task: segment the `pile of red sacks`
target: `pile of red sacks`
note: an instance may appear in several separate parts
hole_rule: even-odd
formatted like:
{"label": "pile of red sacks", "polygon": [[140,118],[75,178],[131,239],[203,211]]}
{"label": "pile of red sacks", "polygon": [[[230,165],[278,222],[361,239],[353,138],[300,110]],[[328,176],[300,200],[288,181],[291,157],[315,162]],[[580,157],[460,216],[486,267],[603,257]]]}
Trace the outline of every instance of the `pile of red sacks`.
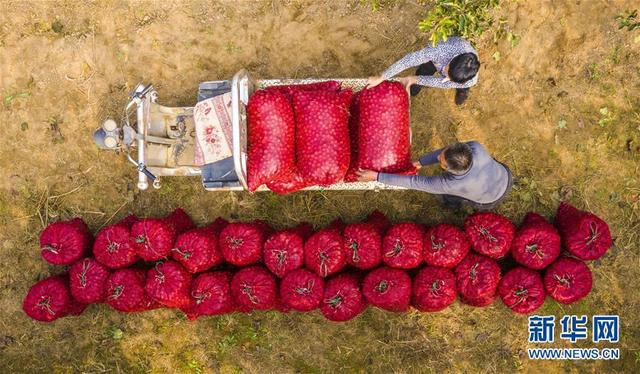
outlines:
{"label": "pile of red sacks", "polygon": [[542,305],[547,295],[561,303],[572,303],[585,297],[592,289],[592,274],[584,261],[600,258],[612,244],[608,225],[596,216],[562,202],[555,219],[555,226],[536,213],[528,213],[519,229],[505,217],[487,211],[466,217],[463,228],[444,223],[429,227],[409,222],[391,224],[382,213],[374,211],[365,222],[348,224],[338,220],[316,232],[306,223],[290,229],[275,231],[262,221],[230,223],[221,218],[199,229],[181,208],[162,219],[142,219],[132,216],[100,230],[94,240],[86,225],[79,218],[50,224],[40,235],[41,254],[50,264],[69,265],[67,273],[42,280],[32,286],[24,300],[23,309],[33,319],[49,322],[61,317],[80,314],[89,303],[104,303],[121,312],[139,312],[161,307],[181,309],[191,320],[201,316],[269,309],[306,312],[317,309],[330,321],[344,321],[354,318],[370,305],[393,312],[407,311],[411,306],[420,311],[431,312],[442,310],[459,298],[462,303],[474,306],[488,306],[499,296],[507,307],[518,313],[531,313]]}
{"label": "pile of red sacks", "polygon": [[341,89],[341,84],[337,80],[303,85],[273,86],[257,91],[250,97],[247,107],[248,135],[248,189],[253,191],[266,184],[269,189],[280,194],[286,194],[312,185],[327,186],[343,181],[355,181],[354,171],[359,168],[394,173],[416,173],[411,163],[410,146],[409,99],[402,84],[386,81],[375,87],[362,90],[354,96],[351,89]]}

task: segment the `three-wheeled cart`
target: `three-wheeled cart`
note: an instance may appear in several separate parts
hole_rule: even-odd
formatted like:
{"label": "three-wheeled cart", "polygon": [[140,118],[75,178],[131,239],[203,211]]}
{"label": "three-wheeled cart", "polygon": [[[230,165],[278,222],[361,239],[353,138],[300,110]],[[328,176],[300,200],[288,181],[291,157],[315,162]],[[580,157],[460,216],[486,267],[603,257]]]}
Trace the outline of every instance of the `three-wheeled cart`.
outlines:
{"label": "three-wheeled cart", "polygon": [[[329,79],[279,79],[257,80],[252,78],[246,70],[241,70],[230,80],[211,81],[200,83],[198,90],[198,101],[231,92],[232,156],[219,161],[199,166],[194,162],[196,146],[194,115],[194,107],[169,107],[157,104],[158,94],[152,85],[138,84],[130,96],[130,100],[124,110],[121,123],[108,119],[94,133],[94,141],[102,149],[124,152],[129,160],[138,170],[138,189],[147,190],[150,180],[154,188],[161,188],[161,177],[170,176],[200,176],[204,188],[209,191],[247,190],[247,133],[246,106],[250,97],[255,90],[275,85],[313,83]],[[355,182],[353,183],[338,183],[327,187],[313,186],[305,189],[309,190],[363,190],[400,189],[375,182]],[[367,79],[330,79],[340,81],[343,86],[358,91],[365,87]],[[269,191],[265,186],[257,191]]]}

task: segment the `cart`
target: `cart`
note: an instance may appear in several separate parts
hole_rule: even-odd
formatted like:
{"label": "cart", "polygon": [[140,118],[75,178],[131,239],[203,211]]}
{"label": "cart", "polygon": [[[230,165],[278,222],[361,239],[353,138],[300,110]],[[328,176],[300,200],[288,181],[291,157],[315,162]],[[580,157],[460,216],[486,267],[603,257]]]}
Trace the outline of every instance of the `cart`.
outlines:
{"label": "cart", "polygon": [[[234,75],[231,80],[201,82],[198,89],[198,101],[231,92],[232,156],[226,159],[200,166],[196,165],[194,161],[196,145],[194,115],[194,107],[169,107],[158,104],[158,94],[152,85],[138,84],[130,95],[130,100],[124,109],[120,123],[108,118],[94,133],[93,138],[97,146],[103,149],[124,153],[128,160],[138,169],[138,180],[137,187],[141,190],[147,190],[150,181],[155,189],[161,188],[161,177],[182,176],[201,177],[203,186],[207,191],[247,191],[247,133],[246,106],[250,97],[255,90],[275,85],[314,83],[330,79],[274,79],[260,80],[253,79],[247,71],[243,69]],[[304,190],[368,190],[401,189],[400,187],[390,186],[377,182],[359,182],[347,183],[341,182],[327,187],[321,186],[308,187]],[[331,79],[341,82],[342,86],[358,91],[365,87],[367,79]],[[257,191],[269,191],[264,186]]]}

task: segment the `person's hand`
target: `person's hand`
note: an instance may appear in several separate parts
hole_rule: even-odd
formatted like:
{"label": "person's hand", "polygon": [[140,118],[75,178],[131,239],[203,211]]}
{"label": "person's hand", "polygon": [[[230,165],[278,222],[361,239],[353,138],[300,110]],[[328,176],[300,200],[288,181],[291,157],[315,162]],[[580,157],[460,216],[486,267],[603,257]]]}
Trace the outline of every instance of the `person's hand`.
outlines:
{"label": "person's hand", "polygon": [[367,170],[360,169],[356,171],[356,175],[358,176],[358,181],[362,182],[366,182],[377,181],[378,176],[378,172],[369,170]]}
{"label": "person's hand", "polygon": [[405,86],[406,90],[409,91],[411,86],[417,83],[417,76],[409,76],[405,77],[397,78],[397,81],[401,83]]}
{"label": "person's hand", "polygon": [[423,166],[419,160],[415,160],[417,161],[413,161],[413,166],[417,169],[415,170],[420,170],[422,167]]}
{"label": "person's hand", "polygon": [[383,82],[385,79],[381,76],[372,76],[374,77],[369,77],[367,83],[367,88],[371,88],[376,86]]}

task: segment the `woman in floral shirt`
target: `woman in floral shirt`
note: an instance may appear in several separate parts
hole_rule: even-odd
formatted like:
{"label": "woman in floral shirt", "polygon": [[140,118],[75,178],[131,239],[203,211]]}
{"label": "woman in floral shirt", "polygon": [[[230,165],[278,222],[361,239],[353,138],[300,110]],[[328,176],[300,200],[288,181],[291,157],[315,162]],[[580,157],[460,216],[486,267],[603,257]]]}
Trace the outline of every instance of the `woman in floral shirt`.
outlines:
{"label": "woman in floral shirt", "polygon": [[[411,96],[417,95],[423,86],[442,88],[456,88],[455,104],[460,105],[467,99],[470,87],[477,83],[480,64],[476,51],[467,40],[457,37],[451,37],[446,40],[440,42],[434,46],[429,46],[419,51],[410,53],[392,65],[379,76],[370,78],[368,83],[370,87],[374,86],[387,79],[391,78],[409,68],[418,66],[415,75],[397,79],[410,88]],[[439,76],[434,75],[439,72]]]}

